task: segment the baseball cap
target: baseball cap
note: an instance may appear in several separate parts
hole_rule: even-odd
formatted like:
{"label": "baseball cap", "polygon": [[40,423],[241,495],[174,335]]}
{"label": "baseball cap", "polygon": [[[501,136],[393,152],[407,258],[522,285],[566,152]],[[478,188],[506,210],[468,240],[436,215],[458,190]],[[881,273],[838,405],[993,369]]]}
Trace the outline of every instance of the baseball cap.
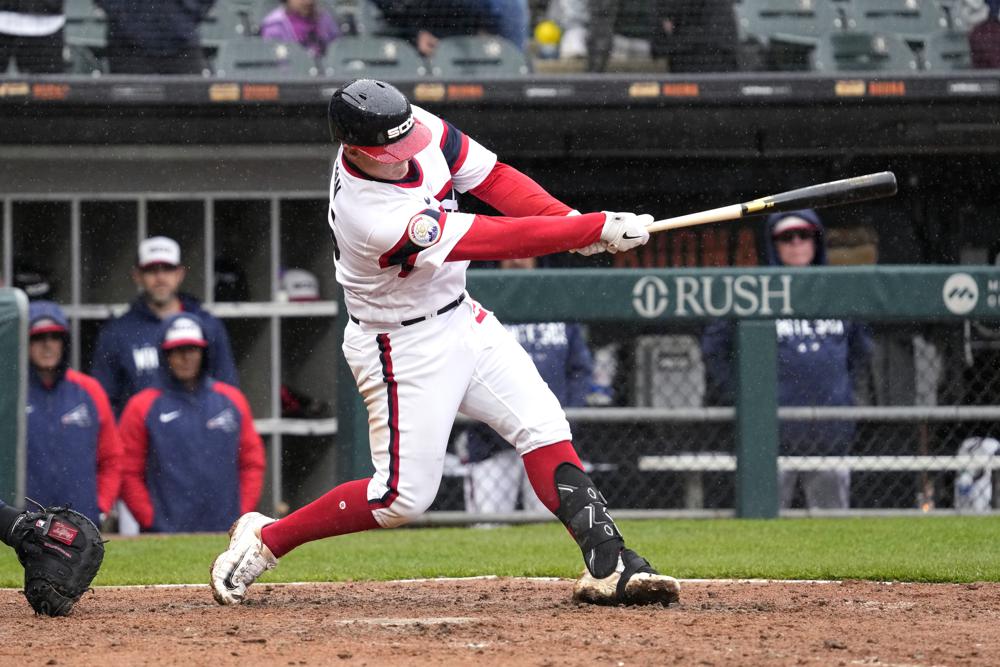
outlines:
{"label": "baseball cap", "polygon": [[787,231],[804,229],[812,231],[816,231],[816,225],[806,219],[793,215],[784,218],[775,224],[772,230],[772,236],[778,236]]}
{"label": "baseball cap", "polygon": [[179,266],[181,262],[180,248],[175,240],[163,236],[155,236],[143,240],[139,245],[137,266],[142,269],[155,264],[163,264],[173,266]]}
{"label": "baseball cap", "polygon": [[161,345],[162,350],[168,350],[184,346],[194,346],[204,348],[208,346],[200,325],[193,317],[185,315],[178,315],[167,327]]}
{"label": "baseball cap", "polygon": [[67,322],[64,312],[56,303],[46,300],[31,301],[29,308],[29,336],[33,336],[48,333],[68,333]]}
{"label": "baseball cap", "polygon": [[431,138],[431,132],[426,126],[411,115],[408,120],[397,127],[402,128],[408,123],[413,124],[403,137],[395,142],[382,145],[370,146],[354,146],[360,151],[379,162],[389,164],[408,160],[429,145]]}
{"label": "baseball cap", "polygon": [[293,302],[300,301],[315,301],[320,299],[318,280],[314,274],[306,270],[293,268],[285,271],[282,276],[281,283],[281,287],[287,295],[288,300]]}

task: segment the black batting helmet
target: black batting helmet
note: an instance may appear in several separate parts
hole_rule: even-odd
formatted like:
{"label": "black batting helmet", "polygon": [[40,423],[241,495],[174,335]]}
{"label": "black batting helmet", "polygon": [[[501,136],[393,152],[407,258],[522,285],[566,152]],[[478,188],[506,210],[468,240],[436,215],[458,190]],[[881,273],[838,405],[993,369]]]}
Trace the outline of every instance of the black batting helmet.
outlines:
{"label": "black batting helmet", "polygon": [[390,84],[372,79],[357,79],[334,91],[329,102],[328,115],[331,136],[334,141],[353,146],[379,162],[392,163],[408,159],[430,144],[431,131],[413,116],[410,103],[402,93]]}

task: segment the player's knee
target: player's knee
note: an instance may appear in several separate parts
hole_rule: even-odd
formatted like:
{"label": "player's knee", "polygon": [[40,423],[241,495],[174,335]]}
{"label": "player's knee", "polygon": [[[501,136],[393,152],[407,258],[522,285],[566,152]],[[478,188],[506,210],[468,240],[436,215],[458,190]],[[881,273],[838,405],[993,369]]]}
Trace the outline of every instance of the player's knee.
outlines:
{"label": "player's knee", "polygon": [[395,528],[411,522],[423,515],[431,505],[436,495],[436,488],[434,494],[423,491],[401,492],[389,506],[379,511],[379,523],[385,528]]}

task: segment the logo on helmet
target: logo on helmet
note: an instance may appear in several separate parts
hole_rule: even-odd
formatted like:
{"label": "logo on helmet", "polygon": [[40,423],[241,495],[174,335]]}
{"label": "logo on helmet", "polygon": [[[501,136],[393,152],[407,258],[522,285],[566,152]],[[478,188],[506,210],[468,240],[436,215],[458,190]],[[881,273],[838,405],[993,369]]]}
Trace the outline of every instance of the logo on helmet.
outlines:
{"label": "logo on helmet", "polygon": [[414,124],[414,119],[412,113],[403,123],[396,127],[391,128],[387,131],[387,135],[390,140],[399,138],[405,135]]}
{"label": "logo on helmet", "polygon": [[410,219],[408,226],[408,237],[415,245],[426,248],[432,245],[440,238],[441,228],[439,221],[433,217],[425,214],[419,214]]}

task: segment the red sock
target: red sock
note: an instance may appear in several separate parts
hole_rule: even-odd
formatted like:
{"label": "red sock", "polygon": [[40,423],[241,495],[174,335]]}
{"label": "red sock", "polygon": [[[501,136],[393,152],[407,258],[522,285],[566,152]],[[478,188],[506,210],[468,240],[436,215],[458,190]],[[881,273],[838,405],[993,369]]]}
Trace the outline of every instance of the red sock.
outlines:
{"label": "red sock", "polygon": [[358,532],[379,527],[368,507],[367,490],[370,478],[352,481],[339,485],[318,499],[283,518],[264,527],[261,532],[262,540],[275,557],[281,557],[301,544],[327,537]]}
{"label": "red sock", "polygon": [[560,506],[560,500],[554,477],[555,469],[563,463],[569,463],[583,470],[583,466],[570,441],[561,441],[556,443],[535,449],[522,457],[523,464],[531,484],[540,501],[554,514]]}

